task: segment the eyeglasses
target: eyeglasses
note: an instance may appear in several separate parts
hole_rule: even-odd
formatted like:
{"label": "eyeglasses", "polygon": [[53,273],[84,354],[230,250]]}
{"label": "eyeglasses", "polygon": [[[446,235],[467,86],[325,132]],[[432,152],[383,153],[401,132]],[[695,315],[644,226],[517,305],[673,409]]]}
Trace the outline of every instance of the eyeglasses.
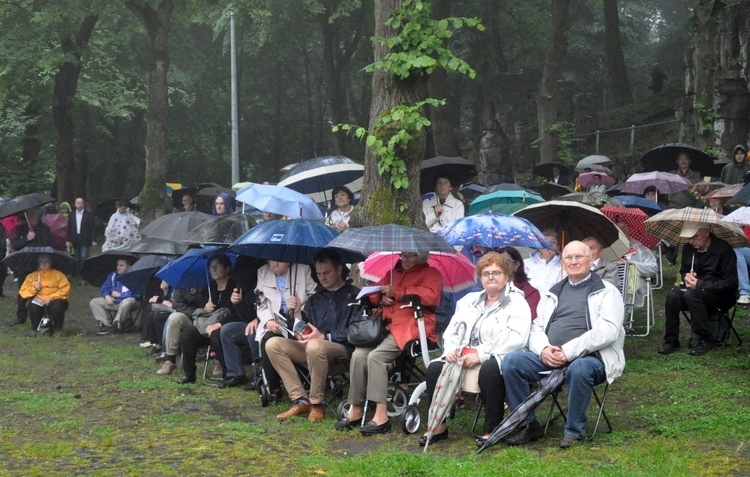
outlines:
{"label": "eyeglasses", "polygon": [[579,262],[583,260],[584,258],[588,258],[591,256],[589,255],[585,255],[580,254],[576,255],[570,255],[563,257],[563,260],[569,263],[574,262],[574,261]]}
{"label": "eyeglasses", "polygon": [[490,272],[491,271],[483,272],[481,275],[482,279],[488,279],[491,277],[496,279],[500,278],[500,276],[504,275],[504,272],[499,270],[495,270]]}

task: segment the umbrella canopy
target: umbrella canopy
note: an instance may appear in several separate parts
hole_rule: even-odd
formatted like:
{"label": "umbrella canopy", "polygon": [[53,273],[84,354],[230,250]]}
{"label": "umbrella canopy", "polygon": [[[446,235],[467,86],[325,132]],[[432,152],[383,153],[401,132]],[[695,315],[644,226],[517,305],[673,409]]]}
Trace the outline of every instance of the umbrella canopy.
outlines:
{"label": "umbrella canopy", "polygon": [[565,201],[578,202],[592,207],[599,208],[605,205],[623,206],[620,202],[613,198],[605,194],[597,192],[575,192],[558,197],[557,201]]}
{"label": "umbrella canopy", "polygon": [[562,240],[561,247],[574,240],[582,240],[588,237],[596,237],[606,249],[604,255],[606,260],[613,261],[618,259],[630,250],[630,244],[626,237],[614,223],[597,209],[582,203],[556,200],[538,204],[534,204],[516,213],[515,216],[525,218],[542,230],[549,228],[559,232]]}
{"label": "umbrella canopy", "polygon": [[477,197],[485,192],[487,188],[480,184],[474,183],[466,185],[459,190],[459,193],[463,196],[466,201],[470,202]]}
{"label": "umbrella canopy", "polygon": [[537,176],[548,177],[552,177],[553,173],[553,168],[556,167],[560,169],[560,175],[563,176],[567,174],[569,170],[568,166],[562,163],[558,162],[546,162],[536,165],[533,169],[533,173]]}
{"label": "umbrella canopy", "polygon": [[34,207],[38,207],[55,201],[57,199],[41,193],[31,193],[33,194],[22,195],[4,202],[0,206],[0,218],[4,218],[13,215],[17,214]]}
{"label": "umbrella canopy", "polygon": [[[438,269],[443,277],[443,290],[452,293],[459,292],[476,284],[475,268],[473,263],[463,255],[453,252],[431,252],[428,264],[433,267]],[[399,258],[399,252],[374,252],[364,262],[360,263],[360,277],[376,282],[390,274]]]}
{"label": "umbrella canopy", "polygon": [[453,186],[457,186],[468,181],[477,175],[476,167],[472,162],[460,157],[437,156],[433,158],[422,161],[420,168],[420,193],[423,194],[430,191],[434,191],[436,183],[438,177],[448,178]]}
{"label": "umbrella canopy", "polygon": [[607,187],[612,187],[615,183],[614,179],[605,173],[597,172],[587,172],[579,175],[576,181],[583,187],[588,188],[593,185],[593,181],[595,176],[599,176],[603,184]]}
{"label": "umbrella canopy", "polygon": [[735,204],[750,205],[750,184],[743,187],[739,192],[727,200],[726,204]]}
{"label": "umbrella canopy", "polygon": [[187,250],[187,245],[169,240],[145,238],[132,246],[128,251],[135,255],[157,255],[174,256],[184,254]]}
{"label": "umbrella canopy", "polygon": [[735,223],[742,226],[750,225],[750,207],[747,206],[743,206],[725,216],[722,220],[728,222]]}
{"label": "umbrella canopy", "polygon": [[645,221],[647,232],[675,245],[687,243],[689,239],[680,237],[685,222],[705,224],[713,235],[724,240],[734,247],[748,247],[748,241],[741,228],[736,224],[722,220],[723,216],[707,208],[701,209],[690,207],[680,209],[672,209],[666,210],[652,217]]}
{"label": "umbrella canopy", "polygon": [[497,214],[492,212],[488,212],[483,214],[460,218],[438,230],[437,234],[443,237],[450,245],[459,246],[479,246],[493,249],[501,247],[507,247],[552,248],[540,230],[529,221],[521,217]]}
{"label": "umbrella canopy", "polygon": [[67,230],[68,220],[64,215],[55,213],[56,214],[48,214],[50,213],[44,215],[43,222],[50,227],[52,235],[52,241],[51,246],[56,249],[61,250],[66,250]]}
{"label": "umbrella canopy", "polygon": [[28,274],[38,269],[37,257],[41,254],[47,254],[51,256],[52,260],[52,268],[58,270],[67,275],[76,275],[76,268],[75,259],[68,253],[53,249],[52,247],[47,246],[45,247],[26,247],[20,250],[7,255],[1,262],[13,271],[15,276],[19,277],[19,286]]}
{"label": "umbrella canopy", "polygon": [[234,191],[230,189],[215,183],[201,183],[197,185],[173,191],[172,198],[173,206],[178,210],[182,209],[182,197],[187,194],[191,195],[193,199],[194,210],[208,214],[212,214],[213,211],[214,199],[220,192],[226,192],[232,199],[236,195]]}
{"label": "umbrella canopy", "polygon": [[[290,220],[275,220],[260,224],[248,231],[231,244],[230,249],[239,254],[264,259],[290,263],[313,264],[315,255],[339,235],[338,230],[314,221],[303,219],[292,219]],[[348,263],[362,261],[365,257],[359,254],[351,254],[341,253],[341,260]]]}
{"label": "umbrella canopy", "polygon": [[211,215],[195,211],[189,212],[179,212],[164,215],[156,219],[141,230],[142,235],[149,238],[167,240],[178,242],[184,239],[194,228],[203,223],[215,218]]}
{"label": "umbrella canopy", "polygon": [[150,255],[139,258],[127,271],[119,277],[119,281],[134,293],[135,295],[144,296],[147,291],[149,282],[156,272],[165,266],[171,260],[163,256],[153,255]]}
{"label": "umbrella canopy", "polygon": [[641,160],[641,164],[646,172],[657,171],[662,171],[666,172],[678,169],[676,162],[678,155],[682,152],[686,152],[691,160],[690,168],[701,173],[702,176],[710,175],[713,168],[713,159],[701,150],[687,144],[681,143],[668,143],[657,147],[645,153]]}
{"label": "umbrella canopy", "polygon": [[284,174],[278,185],[284,186],[309,196],[317,203],[321,203],[332,200],[332,189],[340,185],[345,186],[353,192],[361,191],[364,172],[364,166],[344,156],[325,156],[304,161],[298,164]]}
{"label": "umbrella canopy", "polygon": [[323,215],[315,202],[309,197],[296,191],[286,187],[269,185],[252,184],[238,191],[236,200],[244,203],[264,212],[272,213],[293,218],[302,218],[310,220],[324,220]]}
{"label": "umbrella canopy", "polygon": [[543,197],[537,194],[516,186],[519,189],[502,189],[480,195],[469,205],[468,215],[472,215],[488,211],[494,211],[496,206],[500,204],[523,203],[533,204],[545,201]]}
{"label": "umbrella canopy", "polygon": [[111,216],[116,212],[118,208],[116,204],[117,200],[123,200],[127,201],[129,210],[139,210],[139,206],[134,200],[134,198],[129,199],[123,198],[109,198],[97,204],[94,210],[96,217],[105,222],[108,222]]}
{"label": "umbrella canopy", "polygon": [[720,188],[708,193],[707,195],[703,196],[703,200],[707,201],[713,198],[714,199],[727,200],[735,196],[743,188],[743,184],[732,184]]}
{"label": "umbrella canopy", "polygon": [[617,207],[608,205],[601,208],[600,211],[616,224],[620,220],[626,223],[631,237],[644,244],[647,248],[652,249],[659,243],[660,238],[646,233],[645,221],[650,217],[644,212],[638,208]]}
{"label": "umbrella canopy", "polygon": [[566,186],[557,184],[550,182],[546,182],[541,186],[540,191],[541,196],[546,200],[553,200],[560,197],[574,192],[573,188]]}
{"label": "umbrella canopy", "polygon": [[612,160],[606,156],[600,155],[590,155],[580,160],[579,160],[574,170],[575,172],[582,173],[588,168],[595,172],[603,172],[595,170],[595,166],[601,166],[605,164],[609,164]]}
{"label": "umbrella canopy", "polygon": [[693,185],[690,181],[678,175],[664,172],[654,171],[653,172],[639,173],[631,175],[625,182],[621,190],[623,192],[637,194],[643,194],[645,189],[650,186],[655,186],[660,194],[672,194],[687,189]]}
{"label": "umbrella canopy", "polygon": [[219,247],[197,248],[189,250],[181,257],[167,264],[154,274],[156,277],[167,282],[171,286],[178,289],[183,288],[196,288],[207,287],[210,282],[209,262],[213,258],[224,254],[229,255],[233,265],[236,259],[236,254],[231,252],[225,247]]}
{"label": "umbrella canopy", "polygon": [[[492,212],[498,214],[511,215],[520,210],[521,210],[531,204],[528,203],[511,203],[505,204],[492,205]],[[486,208],[481,210],[475,214],[466,214],[471,216],[480,214],[488,212],[490,208]]]}
{"label": "umbrella canopy", "polygon": [[221,217],[215,217],[199,225],[190,231],[181,242],[208,245],[227,245],[232,243],[250,229],[262,222],[260,218],[247,214],[235,214]]}
{"label": "umbrella canopy", "polygon": [[615,196],[612,198],[622,203],[625,207],[632,208],[637,208],[645,212],[648,216],[652,216],[663,210],[657,202],[634,195],[623,195],[621,196]]}
{"label": "umbrella canopy", "polygon": [[100,286],[105,280],[109,274],[115,271],[119,260],[125,260],[131,265],[137,261],[137,257],[130,252],[120,251],[109,251],[101,254],[85,258],[81,273],[82,277],[89,283],[96,286]]}
{"label": "umbrella canopy", "polygon": [[373,252],[384,251],[394,251],[415,253],[444,251],[449,252],[455,252],[454,248],[441,237],[426,230],[392,224],[373,226],[361,228],[350,228],[331,241],[327,247],[343,251],[355,252],[364,256],[360,261]]}

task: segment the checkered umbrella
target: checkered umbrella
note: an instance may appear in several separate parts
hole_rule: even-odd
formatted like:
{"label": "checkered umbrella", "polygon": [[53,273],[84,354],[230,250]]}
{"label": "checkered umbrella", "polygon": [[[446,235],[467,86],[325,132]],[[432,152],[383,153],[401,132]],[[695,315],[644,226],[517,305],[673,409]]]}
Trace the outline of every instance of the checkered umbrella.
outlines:
{"label": "checkered umbrella", "polygon": [[662,212],[650,218],[645,221],[646,231],[674,245],[688,242],[687,238],[679,237],[686,222],[705,224],[715,236],[724,240],[734,247],[748,247],[748,241],[742,230],[737,224],[724,221],[723,216],[708,208],[702,209],[688,207],[681,209],[670,209]]}
{"label": "checkered umbrella", "polygon": [[659,243],[660,238],[647,233],[644,223],[649,217],[645,212],[638,208],[615,207],[608,205],[601,208],[601,212],[611,220],[616,223],[620,220],[627,223],[630,235],[633,238],[644,244],[647,248],[652,249]]}
{"label": "checkered umbrella", "polygon": [[359,228],[350,228],[336,237],[328,243],[327,247],[361,254],[366,256],[376,251],[395,251],[417,253],[435,251],[442,251],[451,252],[456,251],[443,238],[429,231],[392,224]]}

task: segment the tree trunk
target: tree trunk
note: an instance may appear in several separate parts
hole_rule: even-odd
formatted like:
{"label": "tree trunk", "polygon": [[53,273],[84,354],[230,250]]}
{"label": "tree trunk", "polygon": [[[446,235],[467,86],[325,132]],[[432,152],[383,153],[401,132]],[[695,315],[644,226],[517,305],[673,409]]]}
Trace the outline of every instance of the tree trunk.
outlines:
{"label": "tree trunk", "polygon": [[61,46],[62,52],[68,59],[60,65],[56,74],[53,94],[52,109],[53,121],[57,135],[55,152],[56,158],[57,197],[59,201],[67,201],[72,203],[76,196],[82,192],[76,189],[76,178],[77,174],[75,158],[75,128],[71,115],[78,82],[82,66],[80,62],[83,48],[87,45],[98,19],[98,15],[92,14],[85,17],[75,38],[69,37],[63,38]]}
{"label": "tree trunk", "polygon": [[173,0],[161,0],[155,9],[136,0],[126,0],[125,5],[144,25],[148,37],[149,47],[146,69],[147,102],[145,154],[146,165],[144,185],[139,197],[144,222],[149,222],[164,210],[166,202],[165,185],[168,165],[167,156],[168,106],[168,85],[167,76],[170,60],[168,43],[170,26],[170,19],[174,6]]}
{"label": "tree trunk", "polygon": [[627,71],[624,58],[621,41],[619,24],[618,5],[617,0],[604,0],[603,4],[605,31],[605,42],[607,57],[607,62],[613,101],[616,106],[622,106],[633,102],[633,97],[627,75]]}
{"label": "tree trunk", "polygon": [[569,12],[570,0],[551,0],[551,16],[552,26],[551,44],[547,54],[540,90],[537,96],[537,104],[540,140],[540,154],[541,162],[549,162],[555,160],[558,146],[557,137],[549,133],[548,129],[557,122],[558,106],[558,82],[562,77],[565,58],[567,51],[567,31],[569,27]]}
{"label": "tree trunk", "polygon": [[[394,189],[387,174],[379,175],[377,161],[370,148],[365,151],[365,171],[361,204],[358,208],[358,213],[352,219],[352,226],[364,226],[380,224],[397,223],[426,228],[421,208],[419,181],[420,166],[426,150],[425,132],[416,135],[408,148],[398,155],[406,163],[407,173],[411,182],[407,189]],[[376,120],[389,109],[398,105],[412,105],[426,98],[427,90],[425,78],[413,76],[404,81],[396,79],[390,72],[377,68],[373,73],[370,115],[370,133]],[[375,0],[375,37],[388,38],[394,36],[394,31],[385,24],[390,12],[403,7],[401,0]],[[374,63],[382,60],[389,50],[375,41],[374,46]],[[376,135],[383,135],[383,131],[376,131]],[[402,205],[406,207],[402,213],[400,209]]]}
{"label": "tree trunk", "polygon": [[[22,142],[22,147],[21,158],[24,165],[30,171],[37,163],[41,149],[41,141],[39,137],[39,128],[40,106],[36,99],[32,97],[24,110],[24,120],[25,124]],[[34,191],[30,189],[29,193]]]}
{"label": "tree trunk", "polygon": [[[717,48],[717,37],[719,22],[718,18],[725,6],[724,0],[699,0],[694,10],[695,47],[693,60],[694,70],[694,78],[695,104],[707,111],[712,109],[714,105],[714,75],[718,65],[717,52],[721,49]],[[713,124],[706,119],[700,112],[694,111],[695,121],[697,146],[701,148],[713,145]]]}

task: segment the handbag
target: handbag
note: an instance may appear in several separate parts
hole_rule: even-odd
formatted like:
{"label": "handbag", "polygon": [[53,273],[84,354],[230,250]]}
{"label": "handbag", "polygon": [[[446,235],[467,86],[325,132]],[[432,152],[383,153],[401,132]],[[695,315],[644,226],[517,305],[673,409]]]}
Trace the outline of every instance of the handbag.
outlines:
{"label": "handbag", "polygon": [[353,319],[350,323],[347,340],[351,344],[358,347],[374,348],[378,346],[386,337],[388,330],[382,318],[382,314],[379,310],[376,314],[371,317],[365,315],[359,315],[358,319]]}

